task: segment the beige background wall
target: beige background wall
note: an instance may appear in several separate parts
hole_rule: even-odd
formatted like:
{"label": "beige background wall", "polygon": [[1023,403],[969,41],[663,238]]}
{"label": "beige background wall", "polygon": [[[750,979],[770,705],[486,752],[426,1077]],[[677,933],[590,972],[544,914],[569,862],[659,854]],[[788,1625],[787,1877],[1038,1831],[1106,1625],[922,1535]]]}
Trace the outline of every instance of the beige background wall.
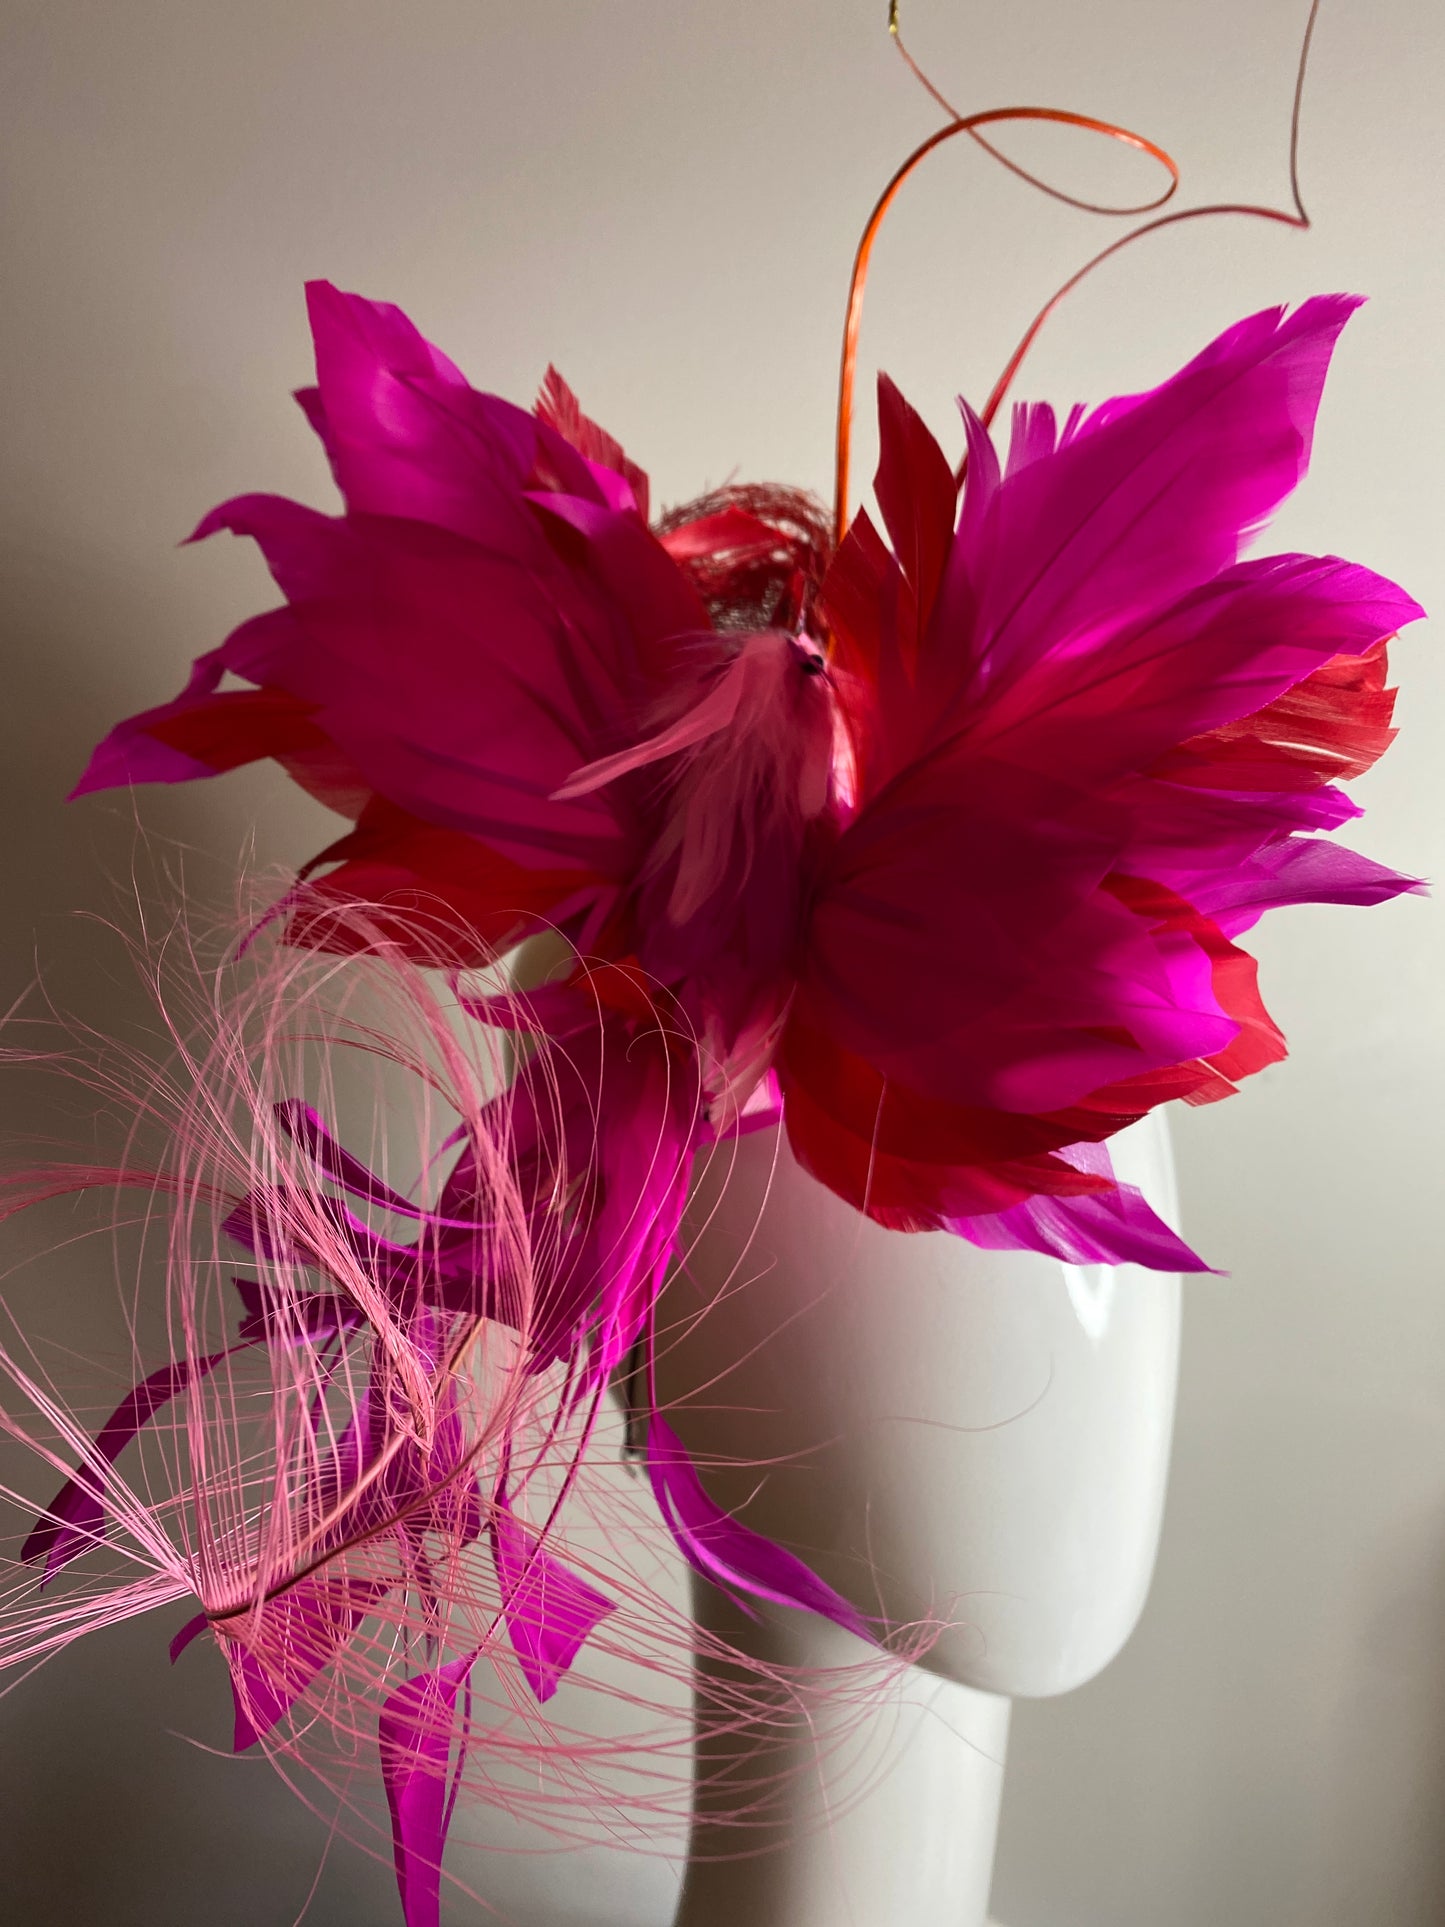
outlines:
{"label": "beige background wall", "polygon": [[[1,996],[21,988],[37,944],[59,995],[117,1023],[134,1015],[134,994],[70,911],[105,906],[133,860],[126,803],[61,804],[92,740],[117,716],[172,692],[187,662],[267,593],[260,567],[242,547],[175,548],[200,511],[255,486],[326,500],[325,474],[286,392],[308,375],[300,283],[314,273],[398,302],[483,385],[524,400],[551,358],[675,499],[734,473],[828,486],[835,335],[855,231],[878,185],[932,114],[889,52],[880,0],[493,4],[494,0],[6,0],[0,11],[4,188],[0,465],[4,638]],[[1445,1302],[1439,1203],[1445,1058],[1439,910],[1413,899],[1373,912],[1300,912],[1262,937],[1267,989],[1296,1057],[1227,1107],[1178,1121],[1188,1229],[1228,1277],[1189,1285],[1179,1446],[1159,1581],[1134,1645],[1097,1685],[1018,1715],[996,1909],[1012,1927],[1424,1927],[1445,1917]],[[1097,278],[1038,352],[1022,391],[1068,402],[1153,383],[1240,313],[1323,288],[1374,296],[1347,335],[1326,401],[1313,481],[1281,521],[1276,546],[1346,551],[1442,607],[1442,93],[1445,22],[1433,0],[1325,0],[1303,134],[1311,236],[1227,222],[1172,235]],[[12,1923],[283,1924],[302,1906],[324,1837],[263,1773],[198,1754],[172,1732],[224,1741],[217,1672],[170,1673],[155,1628],[117,1632],[0,1704],[0,1918]],[[909,0],[911,39],[944,85],[970,106],[1036,99],[1124,119],[1178,148],[1192,197],[1283,198],[1287,110],[1303,9],[1295,0],[1013,0],[1007,8]],[[866,343],[942,430],[956,389],[978,400],[1034,302],[1095,243],[1101,224],[1041,202],[960,148],[917,183],[880,248]],[[1441,871],[1445,696],[1438,641],[1421,629],[1400,648],[1402,743],[1366,786],[1368,848],[1400,866]],[[317,847],[320,818],[267,770],[139,803],[148,830],[189,842],[196,879],[220,887],[253,822],[264,861],[293,861]],[[662,1927],[673,1875],[619,1855],[483,1869],[512,1920]],[[309,1917],[321,1927],[380,1927],[391,1918],[387,1877],[338,1846]],[[1056,142],[1046,154],[1106,190],[1140,176]]]}

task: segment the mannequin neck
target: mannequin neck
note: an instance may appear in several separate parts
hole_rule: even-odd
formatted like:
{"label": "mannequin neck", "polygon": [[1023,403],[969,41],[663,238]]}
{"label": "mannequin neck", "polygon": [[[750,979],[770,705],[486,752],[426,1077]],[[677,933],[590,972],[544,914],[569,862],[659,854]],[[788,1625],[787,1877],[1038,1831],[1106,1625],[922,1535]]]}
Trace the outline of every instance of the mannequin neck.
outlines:
{"label": "mannequin neck", "polygon": [[752,1670],[703,1658],[697,1684],[697,1794],[688,1865],[675,1927],[898,1927],[986,1927],[1010,1702],[912,1669],[887,1681],[873,1672],[857,1639],[810,1615],[780,1611],[757,1625],[745,1619],[709,1586],[694,1580],[697,1623],[764,1665],[832,1676],[776,1687]]}

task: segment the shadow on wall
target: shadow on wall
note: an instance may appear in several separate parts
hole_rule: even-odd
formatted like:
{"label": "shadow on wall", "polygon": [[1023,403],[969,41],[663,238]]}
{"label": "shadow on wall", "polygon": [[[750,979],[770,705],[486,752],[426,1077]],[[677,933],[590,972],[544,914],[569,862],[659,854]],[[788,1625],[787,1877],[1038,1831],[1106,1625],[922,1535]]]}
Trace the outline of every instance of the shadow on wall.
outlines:
{"label": "shadow on wall", "polygon": [[[1445,1591],[1445,1478],[1424,1423],[1400,1482],[1425,1494],[1424,1515],[1382,1523],[1379,1428],[1366,1401],[1340,1407],[1325,1445],[1317,1412],[1298,1412],[1295,1453],[1280,1450],[1293,1403],[1286,1387],[1265,1411],[1190,1411],[1182,1424],[1156,1588],[1134,1641],[1099,1679],[1066,1699],[1018,1705],[1011,1740],[1012,1787],[1028,1801],[1005,1806],[995,1907],[1002,1921],[1056,1920],[1105,1927],[1349,1927],[1388,1919],[1391,1927],[1438,1927],[1445,1866],[1439,1799],[1445,1780],[1445,1635],[1438,1608]],[[1330,1510],[1310,1489],[1332,1496],[1336,1526],[1324,1526]]]}
{"label": "shadow on wall", "polygon": [[[183,871],[189,892],[206,913],[227,912],[234,901],[237,866],[292,867],[334,833],[335,818],[276,780],[269,767],[239,771],[217,783],[110,793],[69,805],[65,801],[97,740],[122,716],[176,693],[192,656],[215,644],[225,627],[180,640],[170,663],[166,645],[178,626],[176,608],[148,607],[146,576],[81,553],[53,530],[30,530],[17,546],[0,551],[0,643],[7,669],[0,766],[0,873],[7,911],[0,932],[0,992],[6,1007],[41,967],[55,1003],[104,1028],[121,1029],[142,1015],[146,1000],[139,984],[127,982],[115,947],[99,942],[89,914],[134,927],[136,901],[162,909],[174,896],[174,872]],[[158,585],[172,580],[163,570],[153,570]]]}

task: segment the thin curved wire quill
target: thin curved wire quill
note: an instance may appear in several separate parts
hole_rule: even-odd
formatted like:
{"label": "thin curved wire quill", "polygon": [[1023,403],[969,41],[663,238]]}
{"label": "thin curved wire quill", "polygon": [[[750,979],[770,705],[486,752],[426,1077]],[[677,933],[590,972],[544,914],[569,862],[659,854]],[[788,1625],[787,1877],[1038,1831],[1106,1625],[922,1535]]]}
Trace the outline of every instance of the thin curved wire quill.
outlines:
{"label": "thin curved wire quill", "polygon": [[[905,46],[899,24],[899,0],[890,0],[889,30],[902,59],[933,100],[953,118],[917,146],[894,173],[868,217],[855,255],[846,311],[840,371],[836,442],[834,518],[836,540],[841,541],[847,530],[854,384],[864,298],[872,251],[883,222],[903,184],[931,153],[959,134],[966,134],[1012,173],[1051,197],[1086,212],[1123,216],[1156,210],[1171,200],[1181,181],[1180,167],[1168,151],[1142,135],[1116,124],[1066,110],[1032,107],[996,109],[963,116],[929,78]],[[1075,127],[1140,150],[1167,170],[1170,184],[1152,201],[1120,208],[1071,196],[1029,172],[998,150],[979,130],[985,126],[1038,121]],[[1297,67],[1291,117],[1289,156],[1290,208],[1227,201],[1155,215],[1094,254],[1050,296],[1031,321],[992,388],[980,417],[989,426],[1044,326],[1065,299],[1102,264],[1146,235],[1188,221],[1222,215],[1249,216],[1302,230],[1311,226],[1299,185],[1298,156],[1302,102],[1309,57],[1320,0],[1311,0]],[[961,486],[966,470],[966,456],[956,469],[955,480]]]}
{"label": "thin curved wire quill", "polygon": [[[1151,200],[1119,207],[1073,195],[1022,166],[973,127],[968,128],[974,141],[1007,171],[1050,198],[1080,211],[1121,217],[1151,212],[1171,200],[1179,185],[1179,171],[1167,151],[1121,127],[1113,129],[1116,139],[1141,148],[1163,164],[1170,174],[1170,184]],[[918,83],[954,122],[969,118],[944,95],[912,55],[902,39],[899,17],[899,0],[890,0],[889,30],[899,54]]]}

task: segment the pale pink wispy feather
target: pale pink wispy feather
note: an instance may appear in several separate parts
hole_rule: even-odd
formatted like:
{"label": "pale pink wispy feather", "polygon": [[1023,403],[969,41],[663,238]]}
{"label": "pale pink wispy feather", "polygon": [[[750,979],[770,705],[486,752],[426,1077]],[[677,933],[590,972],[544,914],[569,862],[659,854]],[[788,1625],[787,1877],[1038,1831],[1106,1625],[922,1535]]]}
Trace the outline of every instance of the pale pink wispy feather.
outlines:
{"label": "pale pink wispy feather", "polygon": [[[564,1841],[590,1837],[592,1809],[605,1802],[608,1831],[675,1818],[690,1797],[685,1749],[659,1706],[689,1677],[695,1634],[628,1563],[642,1491],[613,1513],[606,1549],[579,1559],[567,1524],[588,1456],[612,1377],[643,1335],[674,1243],[694,1142],[689,1058],[631,981],[539,991],[555,1033],[514,1071],[496,1018],[537,1021],[527,999],[464,993],[482,1023],[372,934],[365,962],[339,963],[252,936],[240,959],[159,1004],[173,1054],[160,1064],[78,1049],[56,1063],[134,1123],[115,1163],[16,1172],[6,1190],[5,1217],[87,1191],[135,1197],[148,1231],[126,1320],[135,1328],[137,1382],[98,1423],[50,1380],[13,1279],[4,1292],[14,1334],[0,1350],[0,1425],[32,1454],[51,1493],[0,1593],[0,1671],[22,1672],[99,1626],[168,1606],[173,1661],[201,1637],[216,1640],[231,1672],[236,1750],[258,1746],[341,1801],[348,1831],[373,1825],[366,1787],[384,1793],[406,1927],[435,1927],[446,1837],[459,1804],[509,1809]],[[666,1423],[655,1417],[648,1466],[684,1555],[740,1594],[828,1612],[867,1635],[866,1623],[795,1558],[722,1514]],[[617,1692],[619,1666],[636,1678],[634,1718],[605,1739],[545,1710],[569,1677],[576,1693]],[[627,1136],[598,1134],[592,1103],[600,1091],[631,1118]],[[360,1121],[368,1156],[349,1150],[325,1113]],[[11,1503],[36,1505],[35,1491],[7,1490]]]}

